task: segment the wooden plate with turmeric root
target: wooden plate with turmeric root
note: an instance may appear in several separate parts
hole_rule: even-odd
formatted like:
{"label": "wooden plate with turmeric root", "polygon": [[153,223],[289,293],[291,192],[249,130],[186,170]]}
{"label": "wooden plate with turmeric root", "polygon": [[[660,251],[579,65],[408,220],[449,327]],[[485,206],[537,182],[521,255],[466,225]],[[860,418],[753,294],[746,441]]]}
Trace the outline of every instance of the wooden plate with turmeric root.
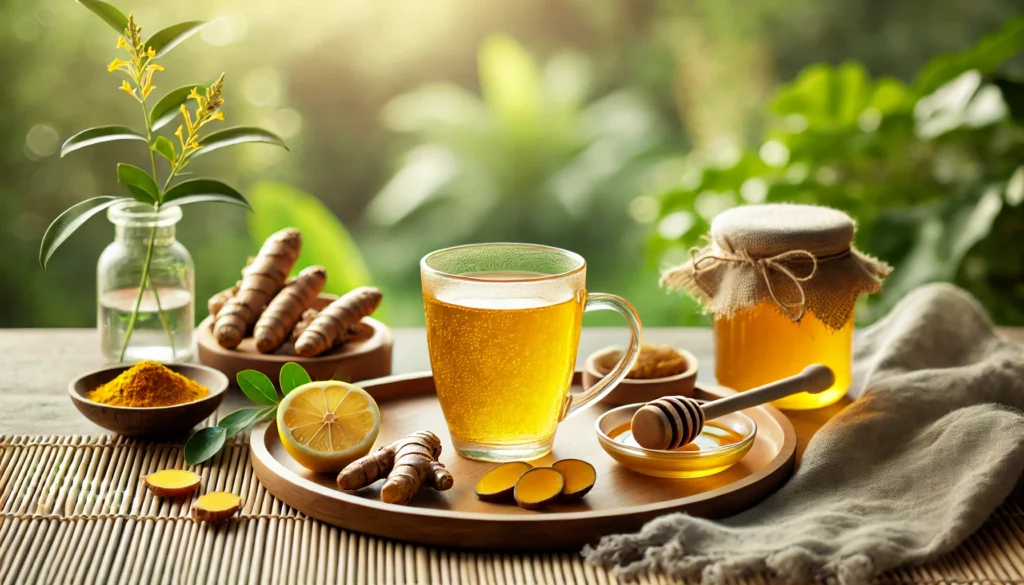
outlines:
{"label": "wooden plate with turmeric root", "polygon": [[389,375],[391,371],[391,350],[393,343],[390,331],[380,322],[369,318],[382,302],[381,290],[368,286],[358,287],[339,297],[322,293],[330,276],[323,266],[306,266],[289,279],[299,260],[302,243],[301,232],[296,228],[285,228],[271,235],[262,245],[257,255],[248,261],[235,285],[212,296],[208,302],[209,317],[201,323],[198,335],[199,362],[218,369],[233,379],[238,372],[245,369],[257,370],[274,379],[283,364],[289,361],[298,362],[316,380],[335,379],[353,381]]}
{"label": "wooden plate with turmeric root", "polygon": [[[218,344],[213,332],[214,319],[208,316],[200,325],[197,332],[198,356],[200,363],[218,369],[233,380],[238,372],[247,369],[255,369],[276,380],[282,365],[288,362],[295,362],[301,365],[314,380],[330,380],[355,381],[386,376],[391,373],[393,336],[388,326],[371,317],[363,317],[353,329],[353,335],[343,344],[338,345],[315,357],[304,357],[294,354],[294,340],[288,339],[275,352],[263,354],[257,351],[257,337],[244,337],[236,347],[228,349]],[[340,297],[322,292],[312,304],[313,310],[322,310]]]}
{"label": "wooden plate with turmeric root", "polygon": [[[639,529],[648,520],[667,513],[682,512],[705,517],[725,517],[746,509],[772,493],[789,477],[795,463],[796,435],[790,422],[777,410],[767,405],[744,411],[756,422],[758,430],[752,448],[739,463],[718,474],[694,479],[662,479],[636,474],[617,463],[599,447],[593,424],[605,407],[595,406],[559,424],[552,454],[523,466],[523,472],[533,469],[532,482],[522,482],[517,472],[493,482],[479,482],[496,464],[461,459],[452,448],[430,373],[369,380],[360,384],[377,402],[380,413],[379,435],[370,456],[340,477],[338,473],[316,474],[302,467],[284,449],[275,423],[260,424],[251,432],[251,460],[259,480],[270,493],[307,515],[344,528],[381,537],[438,546],[488,550],[574,550],[605,535]],[[413,474],[407,469],[393,475],[420,475],[423,485],[418,490],[403,490],[389,472],[388,463],[414,460],[417,452],[424,468]],[[734,393],[725,387],[697,387],[696,398],[715,399]],[[548,503],[544,492],[558,480],[556,469],[565,477],[561,495],[571,494]],[[519,496],[505,488],[521,483]],[[580,391],[580,374],[576,374],[573,391]],[[343,492],[338,482],[357,489]]]}

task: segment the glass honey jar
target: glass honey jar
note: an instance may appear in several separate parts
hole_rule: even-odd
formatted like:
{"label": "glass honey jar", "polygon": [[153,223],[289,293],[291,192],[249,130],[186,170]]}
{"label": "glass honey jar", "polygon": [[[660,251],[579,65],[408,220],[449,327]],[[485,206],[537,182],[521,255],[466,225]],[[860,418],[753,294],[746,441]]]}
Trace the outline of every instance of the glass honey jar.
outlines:
{"label": "glass honey jar", "polygon": [[797,374],[810,363],[826,364],[835,372],[835,386],[818,394],[799,393],[773,403],[779,408],[793,410],[818,408],[835,403],[846,394],[851,378],[855,299],[861,294],[877,292],[891,269],[888,265],[853,248],[855,223],[847,214],[826,207],[787,204],[741,206],[722,213],[712,221],[709,245],[691,251],[691,260],[666,272],[663,281],[670,287],[689,292],[714,316],[716,378],[721,385],[743,391]]}

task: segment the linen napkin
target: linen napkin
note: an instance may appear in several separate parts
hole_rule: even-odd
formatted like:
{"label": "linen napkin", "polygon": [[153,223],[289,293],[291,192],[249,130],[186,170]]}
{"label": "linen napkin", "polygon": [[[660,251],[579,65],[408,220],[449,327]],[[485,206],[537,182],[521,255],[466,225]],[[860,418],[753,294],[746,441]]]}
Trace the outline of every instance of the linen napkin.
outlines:
{"label": "linen napkin", "polygon": [[582,552],[589,562],[616,567],[617,576],[628,579],[653,571],[715,583],[759,573],[794,582],[832,578],[843,584],[865,584],[878,574],[899,565],[923,562],[954,548],[978,528],[1011,491],[1024,469],[1024,415],[1018,409],[1024,408],[1024,346],[998,337],[975,299],[951,285],[934,284],[917,289],[900,302],[884,319],[862,332],[856,343],[851,394],[860,398],[821,428],[809,444],[797,472],[781,489],[754,508],[718,522],[675,513],[650,521],[639,533],[609,536]]}

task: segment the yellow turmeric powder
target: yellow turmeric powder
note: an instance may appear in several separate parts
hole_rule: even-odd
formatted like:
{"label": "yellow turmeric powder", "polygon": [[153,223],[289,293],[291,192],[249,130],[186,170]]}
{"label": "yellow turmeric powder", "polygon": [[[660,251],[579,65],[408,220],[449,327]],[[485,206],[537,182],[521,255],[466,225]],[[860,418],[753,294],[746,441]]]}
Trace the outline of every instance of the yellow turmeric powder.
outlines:
{"label": "yellow turmeric powder", "polygon": [[190,402],[206,397],[209,393],[206,388],[154,361],[145,360],[138,363],[109,382],[89,392],[86,398],[95,402],[114,406],[137,407],[151,407],[168,406]]}

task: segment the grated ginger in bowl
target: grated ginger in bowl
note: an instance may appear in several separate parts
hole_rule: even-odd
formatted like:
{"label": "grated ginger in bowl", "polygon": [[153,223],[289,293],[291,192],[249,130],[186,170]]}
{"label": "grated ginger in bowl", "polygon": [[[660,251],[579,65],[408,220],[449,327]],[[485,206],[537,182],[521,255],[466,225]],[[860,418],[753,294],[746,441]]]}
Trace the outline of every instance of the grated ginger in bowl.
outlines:
{"label": "grated ginger in bowl", "polygon": [[[636,363],[627,375],[628,379],[655,379],[673,376],[686,372],[690,366],[684,356],[671,346],[651,344],[645,344],[641,346],[638,359]],[[621,352],[609,354],[597,364],[602,374],[607,374],[621,357]]]}

